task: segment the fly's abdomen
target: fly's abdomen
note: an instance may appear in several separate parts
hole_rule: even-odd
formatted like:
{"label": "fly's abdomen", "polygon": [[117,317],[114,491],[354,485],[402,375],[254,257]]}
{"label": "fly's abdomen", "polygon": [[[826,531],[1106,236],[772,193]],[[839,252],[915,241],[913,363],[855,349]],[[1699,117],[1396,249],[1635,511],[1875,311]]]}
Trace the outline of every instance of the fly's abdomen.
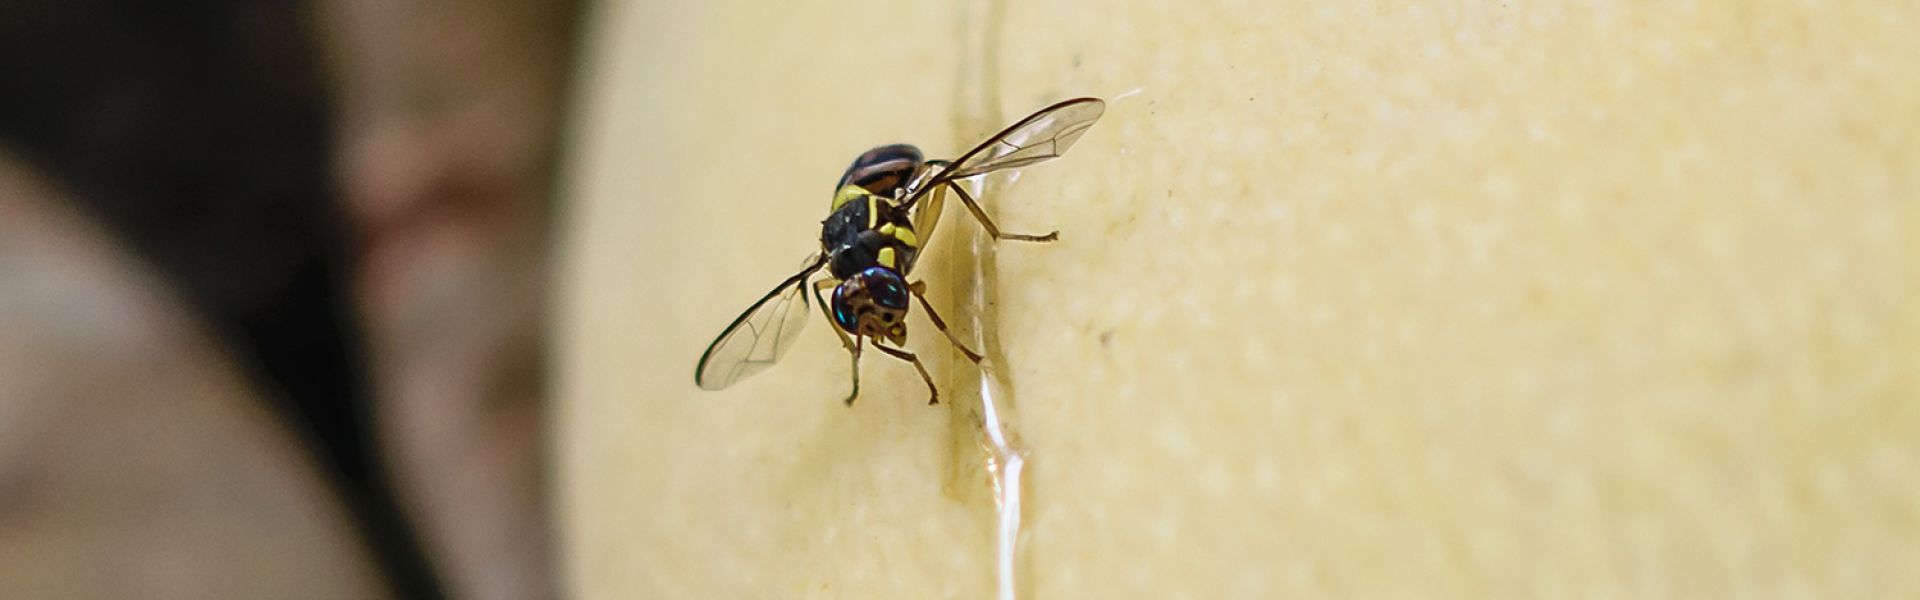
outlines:
{"label": "fly's abdomen", "polygon": [[904,144],[893,144],[874,148],[857,157],[844,173],[837,185],[837,189],[853,185],[875,194],[892,198],[904,186],[924,161],[924,156],[915,146]]}

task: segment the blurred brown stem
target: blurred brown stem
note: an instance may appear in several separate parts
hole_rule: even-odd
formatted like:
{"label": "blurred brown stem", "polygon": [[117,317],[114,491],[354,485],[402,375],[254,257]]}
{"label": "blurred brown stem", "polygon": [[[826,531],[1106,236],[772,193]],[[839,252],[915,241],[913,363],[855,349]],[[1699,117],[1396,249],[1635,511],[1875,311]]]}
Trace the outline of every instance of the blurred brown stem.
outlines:
{"label": "blurred brown stem", "polygon": [[465,598],[529,598],[555,595],[544,497],[542,332],[551,178],[568,64],[573,8],[569,2],[391,2],[338,0],[324,4],[325,35],[340,94],[340,175],[356,240],[356,301],[369,331],[379,436],[392,465],[404,508],[421,529],[429,554],[453,596]]}

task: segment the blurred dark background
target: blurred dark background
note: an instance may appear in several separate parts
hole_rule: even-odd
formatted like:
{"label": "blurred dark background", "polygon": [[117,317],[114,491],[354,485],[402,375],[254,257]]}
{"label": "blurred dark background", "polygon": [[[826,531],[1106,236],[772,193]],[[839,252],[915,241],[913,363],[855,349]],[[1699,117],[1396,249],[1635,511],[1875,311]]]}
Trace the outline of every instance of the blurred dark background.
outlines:
{"label": "blurred dark background", "polygon": [[[17,441],[0,446],[0,538],[0,597],[222,597],[258,593],[281,597],[543,597],[555,594],[547,548],[541,434],[542,312],[552,180],[576,18],[573,3],[212,0],[167,3],[19,0],[0,7],[0,237],[0,326],[10,351],[0,355],[0,400]],[[335,566],[281,578],[248,562]],[[111,520],[143,522],[119,544]],[[99,494],[120,500],[93,507]]]}

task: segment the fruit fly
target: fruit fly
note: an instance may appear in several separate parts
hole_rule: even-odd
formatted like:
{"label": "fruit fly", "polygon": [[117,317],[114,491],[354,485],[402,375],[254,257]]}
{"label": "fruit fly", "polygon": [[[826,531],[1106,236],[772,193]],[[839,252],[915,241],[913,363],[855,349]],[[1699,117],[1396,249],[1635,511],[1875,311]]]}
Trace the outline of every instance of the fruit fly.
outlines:
{"label": "fruit fly", "polygon": [[918,148],[904,143],[877,147],[857,157],[838,181],[828,216],[822,223],[819,251],[807,258],[798,272],[786,278],[725,327],[700,357],[694,377],[698,387],[720,391],[778,362],[810,317],[810,295],[852,358],[852,390],[844,401],[850,406],[859,395],[859,362],[864,345],[913,365],[930,390],[930,404],[938,403],[938,390],[918,356],[904,349],[907,333],[905,320],[911,301],[917,300],[931,321],[961,354],[978,364],[983,358],[954,336],[926,298],[926,282],[909,280],[916,260],[934,230],[949,189],[994,239],[1047,243],[1058,239],[1057,231],[1040,236],[1001,231],[959,182],[990,173],[1029,166],[1062,156],[1103,114],[1105,103],[1098,98],[1077,98],[1056,103],[1024,118],[952,160],[926,160]]}

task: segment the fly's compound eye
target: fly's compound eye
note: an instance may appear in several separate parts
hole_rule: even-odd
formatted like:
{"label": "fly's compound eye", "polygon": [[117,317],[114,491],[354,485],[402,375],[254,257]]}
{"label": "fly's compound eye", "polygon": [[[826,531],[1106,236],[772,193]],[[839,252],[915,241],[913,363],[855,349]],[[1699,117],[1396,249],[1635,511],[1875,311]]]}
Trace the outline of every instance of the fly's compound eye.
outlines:
{"label": "fly's compound eye", "polygon": [[902,277],[893,270],[874,266],[862,272],[855,277],[862,281],[872,304],[871,309],[862,320],[861,328],[864,334],[887,339],[896,344],[904,343],[906,334],[905,320],[908,302],[908,289]]}
{"label": "fly's compound eye", "polygon": [[907,308],[908,298],[907,286],[897,273],[889,269],[874,267],[864,271],[855,277],[865,280],[865,286],[876,304],[882,307],[899,311],[903,311]]}
{"label": "fly's compound eye", "polygon": [[852,296],[857,295],[852,292],[864,290],[849,290],[855,287],[853,280],[844,281],[834,289],[830,303],[833,318],[837,326],[849,333],[857,333],[857,315]]}

